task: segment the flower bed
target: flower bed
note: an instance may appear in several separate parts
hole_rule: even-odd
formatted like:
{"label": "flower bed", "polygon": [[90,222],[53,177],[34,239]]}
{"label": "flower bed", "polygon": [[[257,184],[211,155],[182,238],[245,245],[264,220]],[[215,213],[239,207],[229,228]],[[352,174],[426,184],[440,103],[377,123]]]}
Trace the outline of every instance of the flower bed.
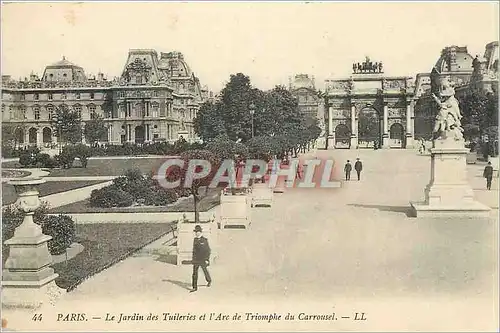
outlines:
{"label": "flower bed", "polygon": [[56,264],[52,266],[59,275],[55,283],[60,287],[69,291],[73,289],[86,279],[96,274],[122,260],[171,231],[171,227],[169,223],[154,223],[118,224],[100,223],[98,224],[78,225],[77,228],[76,242],[84,246],[84,250],[72,259]]}
{"label": "flower bed", "polygon": [[[50,181],[39,185],[40,196],[44,196],[76,189],[84,187],[99,184],[104,182],[102,181]],[[17,195],[15,192],[14,186],[10,185],[7,183],[2,183],[2,205],[8,205],[14,203],[17,199]]]}
{"label": "flower bed", "polygon": [[[91,207],[88,199],[51,209],[49,213],[53,214],[62,212],[70,214],[75,213],[129,213],[152,212],[194,212],[194,204],[192,196],[184,198],[181,198],[176,202],[170,205],[164,206],[142,206],[120,207],[107,208]],[[209,189],[207,195],[203,195],[198,205],[200,212],[207,211],[220,204],[220,189]]]}

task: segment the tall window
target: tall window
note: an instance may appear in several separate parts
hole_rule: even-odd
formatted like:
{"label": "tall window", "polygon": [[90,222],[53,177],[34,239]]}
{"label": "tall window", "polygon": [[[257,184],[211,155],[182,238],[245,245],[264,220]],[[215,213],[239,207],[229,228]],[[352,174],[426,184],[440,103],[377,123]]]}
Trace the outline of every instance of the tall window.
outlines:
{"label": "tall window", "polygon": [[34,118],[36,120],[40,120],[40,107],[38,105],[34,105],[36,106],[33,106]]}
{"label": "tall window", "polygon": [[96,106],[92,104],[91,104],[88,106],[89,112],[92,118],[92,114],[96,114]]}
{"label": "tall window", "polygon": [[48,100],[52,100],[53,99],[53,95],[54,94],[50,93],[48,95]]}
{"label": "tall window", "polygon": [[74,111],[78,113],[79,118],[81,118],[82,113],[82,109],[81,105],[77,104],[73,106]]}
{"label": "tall window", "polygon": [[151,104],[152,110],[152,117],[154,118],[158,117],[158,111],[159,107],[158,103],[154,102]]}
{"label": "tall window", "polygon": [[24,120],[25,119],[27,119],[26,110],[26,106],[22,105],[21,107],[20,105],[20,118]]}
{"label": "tall window", "polygon": [[95,96],[93,92],[91,92],[90,95],[90,99],[94,99]]}
{"label": "tall window", "polygon": [[35,100],[39,100],[39,95],[40,94],[36,93],[33,95],[33,99]]}
{"label": "tall window", "polygon": [[61,93],[61,99],[66,99],[67,97],[66,93],[62,92],[64,93]]}
{"label": "tall window", "polygon": [[48,115],[48,119],[51,120],[54,112],[54,107],[53,105],[49,105],[46,107]]}
{"label": "tall window", "polygon": [[81,94],[80,93],[76,93],[75,97],[77,97],[75,98],[79,100],[81,98]]}

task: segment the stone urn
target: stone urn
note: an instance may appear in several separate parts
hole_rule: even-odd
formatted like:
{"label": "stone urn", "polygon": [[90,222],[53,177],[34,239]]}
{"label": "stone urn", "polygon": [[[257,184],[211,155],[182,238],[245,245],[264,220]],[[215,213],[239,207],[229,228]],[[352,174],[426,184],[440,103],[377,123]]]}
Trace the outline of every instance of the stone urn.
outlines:
{"label": "stone urn", "polygon": [[2,283],[3,293],[2,306],[11,307],[31,307],[36,308],[47,302],[52,302],[60,295],[61,291],[56,285],[54,281],[58,276],[51,267],[52,261],[47,242],[53,237],[42,234],[42,228],[33,221],[34,211],[40,207],[39,192],[37,186],[45,182],[44,178],[28,178],[14,179],[8,182],[15,187],[19,199],[15,202],[25,214],[23,221],[15,230],[12,238],[4,242],[9,248],[9,255],[4,265]]}

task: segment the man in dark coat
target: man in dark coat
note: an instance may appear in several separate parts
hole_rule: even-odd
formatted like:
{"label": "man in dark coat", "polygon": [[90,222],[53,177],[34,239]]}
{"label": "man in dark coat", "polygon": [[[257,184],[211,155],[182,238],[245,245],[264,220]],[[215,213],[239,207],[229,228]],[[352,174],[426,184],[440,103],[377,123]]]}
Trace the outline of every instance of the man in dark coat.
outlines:
{"label": "man in dark coat", "polygon": [[357,174],[358,182],[360,179],[360,174],[362,170],[362,163],[359,158],[357,158],[355,163],[354,168],[356,170]]}
{"label": "man in dark coat", "polygon": [[344,169],[346,182],[348,180],[350,180],[350,174],[352,170],[352,166],[349,160],[347,160],[347,164],[346,162]]}
{"label": "man in dark coat", "polygon": [[194,230],[195,234],[193,245],[193,251],[192,262],[193,266],[192,285],[192,290],[189,292],[193,292],[197,291],[198,273],[199,268],[201,267],[205,276],[207,283],[207,287],[210,287],[212,281],[209,273],[207,267],[209,266],[209,262],[211,251],[208,241],[208,239],[202,236],[202,229],[200,225],[196,225]]}
{"label": "man in dark coat", "polygon": [[487,190],[491,190],[491,186],[493,174],[493,168],[490,161],[488,164],[485,168],[483,173],[483,177],[486,178],[487,182]]}

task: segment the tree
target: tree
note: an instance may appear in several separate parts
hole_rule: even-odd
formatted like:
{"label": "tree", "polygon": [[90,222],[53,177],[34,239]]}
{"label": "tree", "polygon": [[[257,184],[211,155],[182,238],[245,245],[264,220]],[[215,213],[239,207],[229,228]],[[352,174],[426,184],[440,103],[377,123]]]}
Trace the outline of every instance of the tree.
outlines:
{"label": "tree", "polygon": [[208,142],[221,135],[226,133],[226,132],[219,108],[221,107],[221,103],[215,103],[215,104],[211,101],[207,101],[201,105],[200,109],[197,114],[196,118],[194,120],[194,129],[197,134],[204,142]]}
{"label": "tree", "polygon": [[55,113],[52,118],[52,125],[55,131],[55,134],[60,142],[68,143],[68,142],[73,144],[81,142],[82,135],[82,131],[80,114],[74,110],[70,110],[66,105],[62,105],[57,108]]}
{"label": "tree", "polygon": [[97,117],[86,122],[84,126],[84,135],[87,142],[94,144],[98,142],[107,138],[108,130],[106,126],[102,117]]}
{"label": "tree", "polygon": [[[199,215],[198,206],[200,198],[199,190],[201,186],[209,186],[217,171],[220,165],[220,161],[215,154],[207,150],[189,150],[182,153],[180,157],[184,162],[183,167],[173,166],[168,169],[166,177],[169,182],[180,180],[180,186],[184,186],[189,171],[189,162],[193,160],[201,160],[210,161],[211,167],[209,174],[205,177],[200,179],[194,179],[190,187],[190,191],[193,196],[195,218],[195,222],[199,224]],[[195,169],[195,173],[199,173],[203,168],[199,167]]]}
{"label": "tree", "polygon": [[243,144],[232,141],[225,135],[221,135],[206,145],[206,149],[214,153],[219,159],[223,160],[228,159],[233,159],[234,161],[236,155],[245,158],[248,156],[248,148]]}

